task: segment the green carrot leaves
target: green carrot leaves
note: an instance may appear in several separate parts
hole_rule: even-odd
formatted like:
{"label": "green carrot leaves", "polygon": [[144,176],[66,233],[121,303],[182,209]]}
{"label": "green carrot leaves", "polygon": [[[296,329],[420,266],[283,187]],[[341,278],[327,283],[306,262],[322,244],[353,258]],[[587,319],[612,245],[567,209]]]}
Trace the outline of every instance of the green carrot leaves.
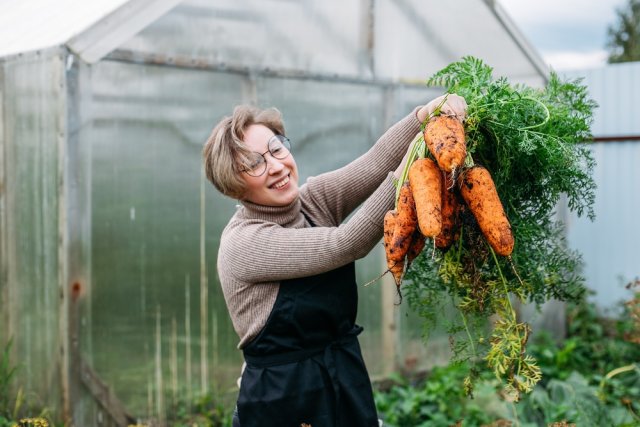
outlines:
{"label": "green carrot leaves", "polygon": [[[485,366],[506,380],[507,387],[516,393],[530,391],[541,376],[534,361],[524,350],[528,334],[528,325],[522,323],[509,308],[512,297],[528,302],[541,303],[549,299],[575,300],[584,293],[583,279],[580,275],[580,255],[566,247],[563,225],[554,215],[559,202],[564,198],[570,211],[593,218],[595,184],[592,175],[595,163],[588,144],[592,137],[590,129],[596,105],[579,79],[564,81],[552,72],[545,87],[539,88],[511,84],[506,78],[493,78],[493,69],[477,58],[466,57],[435,73],[426,83],[431,86],[440,86],[465,98],[468,106],[465,130],[467,141],[467,164],[478,163],[490,171],[514,234],[516,243],[511,258],[496,258],[484,241],[472,216],[467,212],[463,215],[461,239],[447,252],[435,257],[430,253],[420,256],[407,273],[407,296],[410,303],[425,319],[428,330],[433,329],[444,299],[449,299],[463,315],[452,315],[448,329],[457,342],[467,339],[469,345],[455,347],[474,351],[454,351],[455,359],[471,361],[473,370]],[[497,313],[498,317],[488,346],[481,328],[469,329],[466,318],[486,318]]]}

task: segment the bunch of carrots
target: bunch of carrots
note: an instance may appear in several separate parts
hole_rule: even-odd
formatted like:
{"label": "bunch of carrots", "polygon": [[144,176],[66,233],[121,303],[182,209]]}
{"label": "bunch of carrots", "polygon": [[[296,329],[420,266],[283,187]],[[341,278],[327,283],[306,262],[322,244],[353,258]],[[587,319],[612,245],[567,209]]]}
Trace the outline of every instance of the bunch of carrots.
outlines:
{"label": "bunch of carrots", "polygon": [[[388,211],[384,218],[384,244],[388,270],[392,273],[399,292],[404,273],[425,246],[427,238],[432,239],[436,248],[447,250],[460,236],[461,212],[466,209],[472,213],[480,230],[491,248],[499,255],[509,257],[513,250],[514,237],[491,175],[486,168],[473,164],[473,160],[467,154],[464,125],[457,117],[439,114],[439,107],[428,119],[422,133],[414,142],[405,170],[399,180],[395,209]],[[425,145],[431,157],[426,155]]]}

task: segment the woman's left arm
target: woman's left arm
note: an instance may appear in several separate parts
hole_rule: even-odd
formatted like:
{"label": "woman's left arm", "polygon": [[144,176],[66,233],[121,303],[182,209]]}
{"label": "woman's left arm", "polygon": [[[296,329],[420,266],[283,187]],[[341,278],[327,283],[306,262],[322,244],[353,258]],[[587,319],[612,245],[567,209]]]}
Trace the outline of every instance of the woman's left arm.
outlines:
{"label": "woman's left arm", "polygon": [[416,116],[418,108],[387,130],[367,152],[343,167],[308,179],[302,190],[308,197],[305,202],[313,204],[316,210],[322,211],[331,222],[323,225],[328,226],[337,226],[378,187],[391,171],[395,169],[402,159],[408,146],[420,130],[420,123]]}
{"label": "woman's left arm", "polygon": [[424,106],[416,107],[413,111],[387,130],[367,152],[342,168],[307,179],[303,193],[308,196],[306,202],[313,204],[316,209],[322,211],[331,222],[323,225],[338,225],[376,189],[389,173],[397,168],[411,143],[420,131],[421,124],[439,105],[442,113],[457,116],[463,120],[466,113],[466,101],[455,93],[437,97]]}

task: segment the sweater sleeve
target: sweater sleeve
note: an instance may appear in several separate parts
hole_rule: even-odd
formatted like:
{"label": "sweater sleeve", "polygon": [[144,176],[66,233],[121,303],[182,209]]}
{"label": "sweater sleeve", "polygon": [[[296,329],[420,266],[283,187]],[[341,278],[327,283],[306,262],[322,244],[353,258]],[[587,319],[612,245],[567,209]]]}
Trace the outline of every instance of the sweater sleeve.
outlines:
{"label": "sweater sleeve", "polygon": [[384,215],[393,205],[394,188],[393,183],[393,176],[390,172],[387,177],[348,222],[335,227],[288,228],[272,223],[256,220],[242,220],[230,225],[223,234],[221,241],[219,259],[229,273],[240,280],[251,283],[277,281],[318,274],[341,266],[367,255],[382,237]]}
{"label": "sweater sleeve", "polygon": [[394,171],[400,163],[409,145],[420,130],[420,123],[416,116],[417,108],[386,131],[374,145],[364,154],[340,169],[309,178],[305,184],[307,188],[302,190],[308,194],[308,203],[315,204],[315,210],[321,211],[326,218],[330,218],[332,225],[338,225],[376,189],[390,172]]}

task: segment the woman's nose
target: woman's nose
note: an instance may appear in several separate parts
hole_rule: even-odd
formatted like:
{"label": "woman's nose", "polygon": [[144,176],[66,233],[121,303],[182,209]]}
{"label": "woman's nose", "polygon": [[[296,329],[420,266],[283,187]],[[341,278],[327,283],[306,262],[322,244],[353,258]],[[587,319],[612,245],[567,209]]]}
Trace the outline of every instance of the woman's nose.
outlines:
{"label": "woman's nose", "polygon": [[284,167],[284,165],[281,160],[279,160],[274,157],[270,155],[268,156],[267,157],[267,163],[268,173],[271,174],[276,174],[280,172]]}

